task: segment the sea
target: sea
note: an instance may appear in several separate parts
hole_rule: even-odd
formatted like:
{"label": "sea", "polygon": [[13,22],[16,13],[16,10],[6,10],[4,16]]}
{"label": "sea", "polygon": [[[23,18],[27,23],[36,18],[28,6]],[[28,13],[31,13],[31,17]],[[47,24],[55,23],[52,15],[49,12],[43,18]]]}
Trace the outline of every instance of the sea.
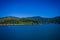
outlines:
{"label": "sea", "polygon": [[40,25],[23,25],[15,26],[17,25],[13,26],[0,26],[0,40],[60,40],[60,24],[42,24]]}

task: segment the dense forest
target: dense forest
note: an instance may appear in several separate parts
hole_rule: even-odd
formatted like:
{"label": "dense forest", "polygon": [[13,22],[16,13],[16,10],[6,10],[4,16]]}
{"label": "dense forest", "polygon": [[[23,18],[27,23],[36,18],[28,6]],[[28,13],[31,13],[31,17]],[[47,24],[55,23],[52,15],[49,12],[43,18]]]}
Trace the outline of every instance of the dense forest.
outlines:
{"label": "dense forest", "polygon": [[27,24],[25,25],[32,24],[60,24],[60,16],[52,18],[44,18],[39,16],[31,17],[21,18],[10,16],[6,16],[8,17],[4,17],[0,18],[0,24]]}

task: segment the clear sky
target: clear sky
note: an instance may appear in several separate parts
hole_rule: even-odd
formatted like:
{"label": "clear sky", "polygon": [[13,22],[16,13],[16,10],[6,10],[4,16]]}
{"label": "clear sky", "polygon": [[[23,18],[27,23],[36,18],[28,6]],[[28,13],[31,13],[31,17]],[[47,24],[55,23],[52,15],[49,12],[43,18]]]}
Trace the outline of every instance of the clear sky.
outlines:
{"label": "clear sky", "polygon": [[0,0],[0,17],[9,16],[23,17],[37,16],[47,17],[51,17],[60,16],[60,1],[58,0]]}

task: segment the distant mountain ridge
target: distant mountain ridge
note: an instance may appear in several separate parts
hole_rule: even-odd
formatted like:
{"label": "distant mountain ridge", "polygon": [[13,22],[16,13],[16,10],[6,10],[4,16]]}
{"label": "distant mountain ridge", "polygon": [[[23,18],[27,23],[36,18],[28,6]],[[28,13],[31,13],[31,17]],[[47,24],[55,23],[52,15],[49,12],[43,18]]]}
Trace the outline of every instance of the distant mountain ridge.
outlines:
{"label": "distant mountain ridge", "polygon": [[6,16],[8,17],[4,17],[0,18],[0,24],[6,24],[11,23],[9,24],[13,23],[12,24],[14,23],[19,24],[23,23],[21,24],[30,24],[28,23],[33,24],[31,23],[36,24],[50,24],[48,23],[60,24],[60,16],[59,16],[52,18],[46,18],[38,16],[30,17],[20,18],[12,16]]}
{"label": "distant mountain ridge", "polygon": [[[26,18],[38,18],[42,19],[43,18],[47,19],[47,18],[39,16],[34,16],[32,17],[23,17]],[[8,16],[4,17],[1,18],[18,18],[20,17],[11,16]],[[55,16],[57,17],[51,17],[54,18],[60,18],[60,16]]]}
{"label": "distant mountain ridge", "polygon": [[56,21],[60,23],[60,16],[55,17],[51,18],[46,18],[38,16],[34,16],[36,17],[31,17],[27,18],[30,19],[38,21],[44,22],[51,21],[49,22],[53,21]]}

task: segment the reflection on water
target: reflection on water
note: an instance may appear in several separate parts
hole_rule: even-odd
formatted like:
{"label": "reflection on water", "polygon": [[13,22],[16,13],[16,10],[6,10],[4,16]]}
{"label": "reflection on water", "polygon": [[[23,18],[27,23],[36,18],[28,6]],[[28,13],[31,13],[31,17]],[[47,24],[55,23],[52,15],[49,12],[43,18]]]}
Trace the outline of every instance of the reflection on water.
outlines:
{"label": "reflection on water", "polygon": [[44,24],[42,25],[31,25],[19,26],[0,26],[0,40],[60,40],[60,24]]}

